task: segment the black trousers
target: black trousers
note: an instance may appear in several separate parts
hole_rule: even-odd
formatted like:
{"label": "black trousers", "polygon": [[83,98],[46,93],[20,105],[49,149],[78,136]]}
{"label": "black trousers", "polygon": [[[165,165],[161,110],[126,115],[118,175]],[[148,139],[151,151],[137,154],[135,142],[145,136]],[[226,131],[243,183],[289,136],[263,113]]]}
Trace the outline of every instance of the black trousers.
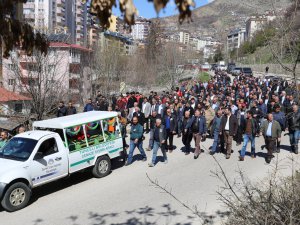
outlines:
{"label": "black trousers", "polygon": [[237,132],[235,139],[236,142],[240,144],[241,143],[243,142],[243,134],[241,126],[239,126]]}
{"label": "black trousers", "polygon": [[192,133],[188,132],[184,133],[183,131],[182,140],[183,145],[184,143],[185,148],[185,152],[188,152],[189,154],[191,147],[191,142],[193,137]]}
{"label": "black trousers", "polygon": [[166,129],[167,139],[166,137],[167,141],[167,149],[172,150],[173,150],[173,133],[169,130],[171,129]]}
{"label": "black trousers", "polygon": [[269,137],[265,137],[265,142],[268,153],[267,152],[268,157],[267,155],[268,158],[272,158],[273,151],[275,150],[276,142],[276,138]]}
{"label": "black trousers", "polygon": [[146,124],[146,132],[149,132],[149,117],[147,119],[146,117],[144,121]]}

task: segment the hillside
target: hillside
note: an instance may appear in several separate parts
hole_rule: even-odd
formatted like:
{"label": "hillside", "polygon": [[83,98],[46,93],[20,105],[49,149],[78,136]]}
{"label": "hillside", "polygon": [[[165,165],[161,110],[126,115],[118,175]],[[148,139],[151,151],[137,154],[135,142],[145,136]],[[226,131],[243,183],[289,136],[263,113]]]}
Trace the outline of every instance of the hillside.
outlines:
{"label": "hillside", "polygon": [[193,13],[192,16],[193,22],[189,23],[185,22],[184,24],[180,25],[178,23],[178,17],[176,16],[161,18],[158,19],[163,26],[166,32],[174,32],[180,30],[188,30],[193,33],[196,33],[202,35],[209,35],[218,36],[218,38],[222,37],[229,29],[243,25],[243,23],[248,16],[255,14],[261,14],[268,10],[276,9],[276,11],[287,8],[286,7],[290,4],[290,0],[253,0],[249,1],[237,0],[216,0],[200,8],[193,9]]}

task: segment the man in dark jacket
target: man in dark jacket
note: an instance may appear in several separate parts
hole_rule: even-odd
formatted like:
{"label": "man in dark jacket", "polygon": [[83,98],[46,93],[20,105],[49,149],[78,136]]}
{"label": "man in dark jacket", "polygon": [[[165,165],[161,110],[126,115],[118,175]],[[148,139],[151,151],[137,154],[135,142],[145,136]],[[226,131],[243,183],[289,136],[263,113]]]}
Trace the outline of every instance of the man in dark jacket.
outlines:
{"label": "man in dark jacket", "polygon": [[218,143],[220,138],[219,134],[220,134],[221,123],[222,117],[222,110],[218,110],[218,111],[216,115],[213,120],[212,125],[212,133],[214,140],[212,147],[212,149],[210,153],[212,156],[217,151]]}
{"label": "man in dark jacket", "polygon": [[288,114],[287,116],[288,126],[289,131],[290,143],[292,150],[295,154],[298,154],[298,144],[300,137],[300,114],[299,109],[297,105],[293,105],[293,112]]}
{"label": "man in dark jacket", "polygon": [[229,159],[231,155],[232,146],[232,142],[233,138],[237,133],[238,126],[238,122],[236,116],[231,114],[231,108],[226,108],[225,113],[226,114],[222,117],[221,124],[221,132],[219,132],[223,135],[226,147],[226,159]]}
{"label": "man in dark jacket", "polygon": [[[281,107],[279,104],[275,104],[274,109],[276,110],[272,113],[273,115],[273,119],[279,123],[281,127],[281,130],[284,131],[286,127],[286,118],[284,113],[280,111]],[[281,141],[277,140],[277,145],[276,152],[279,153],[280,151],[280,142]]]}
{"label": "man in dark jacket", "polygon": [[90,98],[89,98],[86,105],[85,105],[83,113],[84,112],[94,111],[94,107],[92,103],[92,99]]}
{"label": "man in dark jacket", "polygon": [[153,141],[153,154],[151,163],[149,163],[149,167],[154,167],[154,166],[156,162],[157,152],[160,147],[164,158],[164,163],[167,163],[166,146],[166,136],[167,138],[166,130],[164,126],[162,123],[161,119],[156,119],[156,123],[154,128]]}
{"label": "man in dark jacket", "polygon": [[72,102],[70,101],[68,104],[67,111],[66,115],[72,115],[77,113],[76,108],[74,107]]}
{"label": "man in dark jacket", "polygon": [[57,117],[62,117],[67,115],[67,108],[65,106],[63,101],[61,101],[60,103],[59,101],[59,106],[57,112]]}
{"label": "man in dark jacket", "polygon": [[171,109],[168,108],[166,112],[166,115],[164,115],[163,120],[162,122],[165,127],[167,135],[166,141],[167,139],[169,142],[168,148],[170,153],[173,151],[173,137],[175,133],[176,135],[177,125],[177,119],[176,115],[171,113]]}
{"label": "man in dark jacket", "polygon": [[133,118],[136,117],[138,118],[139,123],[143,128],[144,126],[145,118],[144,113],[141,112],[139,107],[135,107],[134,111],[135,109],[135,112],[133,114]]}
{"label": "man in dark jacket", "polygon": [[193,137],[192,131],[191,128],[188,128],[188,124],[192,122],[191,121],[192,118],[189,111],[186,111],[184,117],[182,121],[182,129],[183,127],[182,136],[182,143],[184,144],[185,150],[185,155],[188,155],[190,153],[191,145],[191,141]]}
{"label": "man in dark jacket", "polygon": [[149,135],[150,133],[149,138],[149,145],[147,149],[145,150],[150,151],[151,151],[153,147],[153,140],[154,130],[156,122],[156,119],[159,119],[157,118],[161,119],[159,115],[158,115],[156,111],[153,111],[151,116],[150,117],[150,130]]}
{"label": "man in dark jacket", "polygon": [[253,113],[252,111],[248,111],[247,114],[247,119],[243,121],[242,125],[241,123],[242,130],[244,135],[243,136],[244,141],[242,149],[240,153],[240,161],[244,161],[244,159],[248,142],[251,141],[251,157],[254,158],[256,157],[255,152],[255,138],[258,133],[259,133],[259,129],[257,121],[253,118]]}
{"label": "man in dark jacket", "polygon": [[129,109],[133,107],[134,107],[134,103],[138,101],[137,100],[135,96],[134,97],[135,93],[133,92],[131,92],[128,99],[127,105],[127,109]]}
{"label": "man in dark jacket", "polygon": [[195,146],[194,159],[197,159],[201,153],[200,143],[202,137],[206,136],[207,130],[206,123],[206,119],[202,114],[201,116],[201,112],[199,109],[195,109],[195,114],[190,121],[190,122],[187,127],[187,129],[191,129],[195,143]]}
{"label": "man in dark jacket", "polygon": [[143,138],[142,140],[143,134],[143,128],[138,122],[138,117],[133,117],[131,130],[130,133],[130,148],[127,161],[126,166],[130,165],[132,162],[134,149],[137,147],[139,150],[143,158],[143,161],[147,161],[147,157],[143,148]]}

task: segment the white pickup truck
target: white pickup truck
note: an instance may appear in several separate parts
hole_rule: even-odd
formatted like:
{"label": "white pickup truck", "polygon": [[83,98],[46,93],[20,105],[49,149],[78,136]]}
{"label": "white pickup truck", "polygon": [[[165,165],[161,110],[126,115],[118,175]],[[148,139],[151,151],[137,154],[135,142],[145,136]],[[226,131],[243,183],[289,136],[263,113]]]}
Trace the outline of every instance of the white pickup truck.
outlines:
{"label": "white pickup truck", "polygon": [[2,207],[6,210],[12,212],[24,208],[29,202],[31,195],[31,190],[36,187],[68,176],[72,173],[91,167],[94,176],[99,178],[108,175],[111,170],[111,159],[122,155],[123,151],[122,139],[120,133],[118,117],[116,112],[94,112],[83,113],[65,117],[35,122],[33,125],[34,130],[17,135],[10,140],[4,147],[0,149],[0,198]]}

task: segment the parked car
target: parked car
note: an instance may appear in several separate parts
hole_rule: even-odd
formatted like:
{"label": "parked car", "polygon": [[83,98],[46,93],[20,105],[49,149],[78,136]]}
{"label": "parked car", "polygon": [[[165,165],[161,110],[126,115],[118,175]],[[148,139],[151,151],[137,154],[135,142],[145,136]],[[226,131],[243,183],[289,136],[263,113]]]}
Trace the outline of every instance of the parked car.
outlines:
{"label": "parked car", "polygon": [[222,71],[226,71],[227,70],[227,66],[225,65],[218,65],[218,68],[217,66],[218,70]]}
{"label": "parked car", "polygon": [[211,68],[212,67],[208,64],[205,64],[201,65],[201,70],[204,71],[209,71]]}
{"label": "parked car", "polygon": [[218,66],[217,64],[211,64],[211,70],[216,70]]}
{"label": "parked car", "polygon": [[246,76],[253,76],[253,72],[251,68],[249,67],[243,67],[242,69],[242,73]]}
{"label": "parked car", "polygon": [[242,74],[242,68],[240,67],[236,67],[232,70],[231,74],[234,76],[236,76],[240,75],[241,72]]}
{"label": "parked car", "polygon": [[236,66],[236,64],[234,63],[229,63],[227,67],[227,71],[228,73],[232,73],[234,69]]}

